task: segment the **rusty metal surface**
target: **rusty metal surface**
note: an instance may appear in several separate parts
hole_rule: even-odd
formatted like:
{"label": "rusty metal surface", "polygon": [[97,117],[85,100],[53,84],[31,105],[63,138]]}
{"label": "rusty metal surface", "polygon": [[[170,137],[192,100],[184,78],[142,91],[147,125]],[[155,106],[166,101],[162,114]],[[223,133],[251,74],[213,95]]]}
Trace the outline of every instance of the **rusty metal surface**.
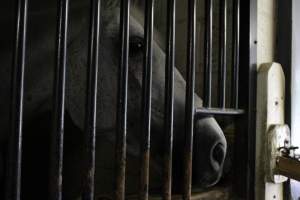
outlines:
{"label": "rusty metal surface", "polygon": [[96,127],[97,93],[98,89],[97,85],[98,75],[99,55],[100,39],[100,0],[91,0],[90,11],[90,31],[89,42],[88,65],[88,72],[86,96],[86,110],[85,119],[86,153],[88,159],[86,164],[85,179],[84,188],[82,196],[83,200],[94,200],[95,165],[96,143]]}
{"label": "rusty metal surface", "polygon": [[144,32],[145,30],[144,42],[145,46],[144,51],[144,63],[142,85],[142,129],[141,133],[142,137],[141,144],[141,158],[140,179],[140,200],[148,200],[149,180],[149,173],[150,151],[151,115],[151,109],[152,87],[152,68],[153,46],[153,34],[154,12],[154,0],[147,0],[145,8],[145,15]]}
{"label": "rusty metal surface", "polygon": [[165,81],[165,108],[164,121],[165,141],[164,162],[163,171],[164,169],[163,180],[163,200],[171,200],[172,190],[172,178],[173,146],[173,134],[174,112],[174,81],[175,59],[175,32],[176,4],[176,0],[168,0],[167,21],[167,33],[166,56]]}
{"label": "rusty metal surface", "polygon": [[195,62],[196,54],[195,56],[196,40],[196,0],[189,0],[188,7],[188,27],[187,58],[187,66],[186,73],[187,71],[186,80],[186,91],[185,114],[185,137],[184,154],[183,163],[184,161],[183,184],[183,200],[190,200],[191,196],[192,168],[192,163],[193,141],[194,117],[194,101],[195,79]]}

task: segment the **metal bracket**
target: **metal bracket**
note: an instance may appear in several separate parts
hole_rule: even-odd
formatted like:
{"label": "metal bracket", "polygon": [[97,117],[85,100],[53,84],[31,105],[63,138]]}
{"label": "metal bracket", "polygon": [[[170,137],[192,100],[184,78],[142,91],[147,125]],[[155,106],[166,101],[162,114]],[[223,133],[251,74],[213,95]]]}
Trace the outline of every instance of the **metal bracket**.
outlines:
{"label": "metal bracket", "polygon": [[266,167],[265,165],[266,178],[268,182],[278,183],[282,183],[288,180],[288,178],[284,176],[278,174],[277,170],[276,169],[277,162],[277,158],[281,156],[285,156],[288,153],[290,153],[290,130],[288,126],[286,125],[271,125],[268,132],[267,137],[267,148],[266,153],[267,151],[266,158]]}

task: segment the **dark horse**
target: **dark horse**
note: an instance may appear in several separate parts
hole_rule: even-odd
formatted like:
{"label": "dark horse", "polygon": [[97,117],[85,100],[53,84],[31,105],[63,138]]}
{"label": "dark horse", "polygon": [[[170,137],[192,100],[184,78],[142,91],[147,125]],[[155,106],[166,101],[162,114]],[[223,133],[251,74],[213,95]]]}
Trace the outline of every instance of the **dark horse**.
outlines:
{"label": "dark horse", "polygon": [[[51,131],[51,116],[53,83],[55,60],[56,6],[55,1],[44,1],[30,0],[29,4],[28,31],[25,83],[24,110],[24,144],[22,174],[22,191],[23,199],[45,199],[47,192],[48,151],[49,135]],[[79,197],[82,189],[84,160],[83,131],[88,43],[89,17],[89,4],[79,0],[72,0],[70,6],[67,75],[64,156],[64,176],[63,183],[64,199],[74,199]],[[119,33],[119,10],[118,3],[113,0],[103,0],[102,4],[99,76],[99,86],[97,112],[96,172],[95,185],[96,195],[111,194],[113,190],[116,121],[117,76],[119,65],[120,48]],[[130,38],[128,120],[126,190],[127,194],[136,192],[139,181],[139,154],[142,76],[143,60],[143,27],[132,14],[130,21]],[[193,185],[201,187],[207,187],[216,183],[221,176],[227,145],[222,131],[213,117],[205,117],[196,120],[194,130],[193,169]],[[163,122],[164,110],[164,88],[165,54],[155,41],[153,52],[153,75],[151,133],[150,191],[160,190],[162,183],[162,173],[164,142]],[[0,120],[1,130],[0,139],[1,151],[0,164],[2,183],[4,178],[5,155],[9,131],[9,122],[10,82],[12,51],[14,37],[13,30],[13,6],[10,0],[5,0],[0,9],[2,16],[0,20],[1,27],[7,27],[1,30],[0,36],[0,95]],[[180,187],[183,169],[182,165],[184,133],[185,81],[180,73],[176,69],[175,73],[174,124],[174,167],[173,171],[174,187]],[[195,107],[202,107],[202,101],[195,93]],[[137,11],[135,7],[131,7],[133,12]]]}

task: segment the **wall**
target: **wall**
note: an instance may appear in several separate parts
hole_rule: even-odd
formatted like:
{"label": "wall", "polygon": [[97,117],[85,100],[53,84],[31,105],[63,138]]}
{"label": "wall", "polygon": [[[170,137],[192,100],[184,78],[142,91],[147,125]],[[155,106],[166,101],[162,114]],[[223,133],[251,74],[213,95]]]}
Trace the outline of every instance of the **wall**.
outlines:
{"label": "wall", "polygon": [[[299,55],[300,47],[300,41],[299,37],[300,29],[300,20],[297,20],[300,15],[299,11],[300,7],[300,0],[293,0],[292,7],[293,5],[292,16],[292,53],[292,71],[291,76],[292,74],[291,87],[291,124],[292,142],[293,146],[300,146],[300,122],[299,124],[300,116],[300,103],[299,105],[300,97],[300,59]],[[292,194],[292,199],[296,199],[300,197],[300,182],[298,182],[291,180]],[[297,153],[299,154],[300,150],[298,149]]]}

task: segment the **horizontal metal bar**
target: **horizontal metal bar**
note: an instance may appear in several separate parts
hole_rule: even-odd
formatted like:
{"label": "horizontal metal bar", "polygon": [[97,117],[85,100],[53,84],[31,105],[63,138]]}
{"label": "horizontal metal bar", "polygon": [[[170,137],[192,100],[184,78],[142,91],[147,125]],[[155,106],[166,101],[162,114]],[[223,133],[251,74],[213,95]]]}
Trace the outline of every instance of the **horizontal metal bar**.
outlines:
{"label": "horizontal metal bar", "polygon": [[150,153],[151,117],[151,108],[152,86],[152,69],[153,33],[154,11],[154,0],[146,0],[145,11],[145,23],[144,28],[145,32],[144,41],[145,45],[144,54],[144,63],[142,83],[142,123],[141,121],[142,126],[141,135],[142,133],[141,150],[141,157],[140,180],[140,200],[148,200],[149,186],[149,173]]}
{"label": "horizontal metal bar", "polygon": [[284,157],[278,157],[277,160],[277,164],[276,169],[278,172],[278,173],[288,177],[292,179],[294,179],[300,181],[300,161],[299,161],[295,159]]}
{"label": "horizontal metal bar", "polygon": [[197,116],[210,115],[239,115],[244,114],[244,110],[240,109],[230,109],[224,108],[226,109],[218,108],[197,108],[195,112],[196,118]]}

